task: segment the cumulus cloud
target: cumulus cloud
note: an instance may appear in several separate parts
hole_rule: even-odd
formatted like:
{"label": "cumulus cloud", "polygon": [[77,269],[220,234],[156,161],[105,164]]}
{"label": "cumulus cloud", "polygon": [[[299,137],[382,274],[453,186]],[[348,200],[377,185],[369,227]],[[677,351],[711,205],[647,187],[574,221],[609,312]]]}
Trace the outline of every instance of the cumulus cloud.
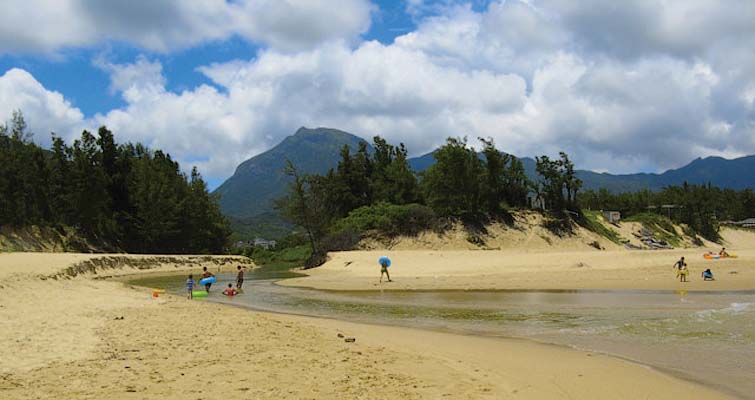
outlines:
{"label": "cumulus cloud", "polygon": [[[40,117],[61,128],[107,124],[123,140],[136,140],[167,150],[186,165],[198,164],[209,177],[226,178],[240,162],[271,147],[301,126],[328,126],[350,131],[367,139],[378,134],[393,142],[405,142],[414,155],[432,150],[448,136],[493,137],[501,150],[528,156],[568,151],[579,167],[614,172],[677,167],[698,156],[719,155],[731,157],[755,153],[755,58],[748,38],[755,37],[752,24],[742,22],[752,10],[749,2],[734,2],[730,8],[707,2],[624,2],[605,9],[603,2],[511,1],[490,3],[483,11],[450,3],[430,16],[420,17],[417,29],[387,44],[371,41],[358,44],[322,39],[319,23],[281,29],[292,34],[262,40],[276,45],[259,51],[252,59],[205,65],[197,69],[213,83],[180,92],[167,91],[161,62],[141,56],[130,64],[115,64],[99,59],[96,64],[111,74],[111,90],[123,97],[126,106],[85,119],[58,93],[47,91],[26,72],[14,69],[0,79],[0,106],[24,109],[41,103],[29,120],[45,112],[62,117]],[[316,38],[318,45],[296,50],[288,45],[307,35]],[[706,13],[723,25],[703,36],[697,31],[713,25],[707,19],[695,17]],[[11,93],[27,93],[23,104]],[[419,10],[426,2],[406,3]],[[739,41],[735,36],[747,33],[748,37]],[[246,33],[260,38],[263,33]],[[249,15],[261,15],[257,9]]]}
{"label": "cumulus cloud", "polygon": [[22,111],[30,130],[34,135],[34,140],[43,145],[50,145],[50,133],[54,132],[63,138],[69,138],[71,133],[83,127],[84,115],[67,101],[61,93],[47,90],[31,74],[21,69],[14,68],[0,75],[0,123],[9,120],[12,112],[18,110]]}
{"label": "cumulus cloud", "polygon": [[298,50],[309,48],[329,40],[353,40],[370,27],[370,17],[373,7],[368,0],[338,0],[326,1],[288,0],[198,0],[186,1],[176,0],[154,1],[148,0],[124,1],[75,0],[10,0],[3,3],[3,11],[0,15],[0,52],[19,52],[24,53],[49,52],[95,45],[107,40],[123,42],[151,51],[165,52],[238,35],[250,41],[272,45],[279,49]]}

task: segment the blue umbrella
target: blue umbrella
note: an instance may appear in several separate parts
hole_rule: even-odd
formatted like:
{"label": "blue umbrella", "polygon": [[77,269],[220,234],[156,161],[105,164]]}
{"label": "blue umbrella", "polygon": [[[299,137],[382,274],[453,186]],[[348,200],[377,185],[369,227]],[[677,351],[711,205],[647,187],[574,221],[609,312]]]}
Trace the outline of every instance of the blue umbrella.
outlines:
{"label": "blue umbrella", "polygon": [[381,266],[385,263],[386,267],[390,267],[391,265],[391,260],[386,256],[380,257],[378,261]]}

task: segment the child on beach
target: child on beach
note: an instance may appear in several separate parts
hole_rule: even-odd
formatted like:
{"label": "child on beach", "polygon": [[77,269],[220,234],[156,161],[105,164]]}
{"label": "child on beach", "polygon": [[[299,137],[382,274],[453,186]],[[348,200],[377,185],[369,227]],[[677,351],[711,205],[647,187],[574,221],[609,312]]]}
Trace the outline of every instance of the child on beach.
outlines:
{"label": "child on beach", "polygon": [[238,292],[235,288],[233,288],[231,283],[229,283],[227,288],[224,290],[223,294],[230,297],[234,296],[239,293]]}
{"label": "child on beach", "polygon": [[677,275],[680,279],[680,282],[687,282],[687,275],[689,274],[689,270],[687,268],[687,264],[683,263],[679,268]]}
{"label": "child on beach", "polygon": [[242,288],[242,287],[244,280],[244,272],[241,265],[240,264],[237,268],[238,271],[236,279],[236,288],[239,292]]}
{"label": "child on beach", "polygon": [[701,276],[703,277],[704,281],[713,280],[715,280],[712,273],[710,269],[709,268],[702,272]]}
{"label": "child on beach", "polygon": [[193,289],[194,283],[193,276],[194,275],[190,274],[186,282],[186,288],[188,292],[188,299],[193,299]]}
{"label": "child on beach", "polygon": [[[208,278],[214,276],[211,272],[208,271],[207,267],[203,267],[202,279]],[[212,283],[209,283],[205,284],[205,289],[207,293],[209,293]]]}

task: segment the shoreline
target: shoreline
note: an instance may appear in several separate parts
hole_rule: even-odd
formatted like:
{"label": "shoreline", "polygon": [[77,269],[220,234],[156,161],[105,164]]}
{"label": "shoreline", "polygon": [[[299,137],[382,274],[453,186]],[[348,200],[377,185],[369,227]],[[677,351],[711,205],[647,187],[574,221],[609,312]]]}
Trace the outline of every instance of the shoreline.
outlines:
{"label": "shoreline", "polygon": [[[518,339],[498,339],[397,327],[381,326],[243,310],[209,302],[191,302],[174,295],[151,298],[149,289],[132,289],[122,282],[94,279],[95,274],[81,274],[69,279],[40,279],[40,270],[54,276],[65,260],[54,260],[55,254],[29,256],[28,263],[38,262],[26,275],[7,262],[10,258],[0,255],[0,278],[3,282],[0,299],[1,334],[9,356],[0,361],[0,389],[6,398],[111,398],[118,397],[184,399],[188,395],[233,398],[384,398],[431,399],[446,396],[463,399],[518,397],[537,399],[580,397],[645,396],[651,398],[672,399],[693,394],[696,398],[713,399],[730,398],[729,394],[680,379],[636,363],[612,357]],[[335,333],[356,337],[356,343],[345,343]],[[174,264],[154,267],[175,272]]]}

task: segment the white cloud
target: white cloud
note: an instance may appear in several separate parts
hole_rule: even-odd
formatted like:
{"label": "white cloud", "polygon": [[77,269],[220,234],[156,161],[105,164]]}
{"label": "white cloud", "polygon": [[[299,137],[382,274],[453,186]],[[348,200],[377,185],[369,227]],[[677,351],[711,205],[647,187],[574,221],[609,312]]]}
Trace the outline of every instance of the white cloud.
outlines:
{"label": "white cloud", "polygon": [[[107,124],[121,140],[140,141],[166,150],[187,166],[198,163],[204,174],[217,178],[228,177],[239,162],[271,147],[301,126],[331,126],[369,138],[378,134],[393,142],[405,142],[415,155],[435,148],[448,136],[492,136],[501,149],[520,155],[556,154],[560,149],[569,152],[579,167],[614,172],[677,167],[698,156],[715,155],[738,156],[755,152],[755,57],[747,40],[736,40],[732,37],[749,28],[732,14],[732,25],[711,31],[709,40],[694,30],[710,24],[691,17],[693,28],[681,27],[676,12],[693,16],[705,11],[722,24],[731,11],[723,7],[693,11],[677,2],[616,4],[617,10],[603,10],[606,21],[590,25],[595,38],[578,21],[592,21],[601,5],[551,1],[525,2],[511,1],[491,3],[483,13],[466,6],[448,5],[445,12],[421,19],[416,30],[388,44],[367,41],[356,46],[344,40],[324,40],[320,24],[298,28],[320,44],[297,52],[285,43],[297,43],[299,33],[275,38],[284,41],[258,53],[255,58],[203,66],[198,69],[218,87],[204,85],[177,93],[167,91],[160,61],[139,57],[131,64],[114,64],[101,60],[97,64],[111,74],[111,88],[122,96],[127,106],[85,119],[57,93],[47,91],[27,73],[15,69],[0,79],[0,109],[21,108],[33,119],[60,129]],[[748,16],[747,4],[739,2],[733,11]],[[632,46],[614,50],[611,44],[625,41]],[[712,3],[698,2],[697,6],[711,7]],[[409,4],[424,8],[423,1]]]}
{"label": "white cloud", "polygon": [[215,0],[108,1],[94,0],[8,0],[3,3],[3,11],[0,15],[0,52],[31,53],[53,53],[69,48],[89,47],[108,40],[124,42],[151,51],[166,52],[216,40],[224,40],[234,35],[287,50],[299,50],[309,48],[329,40],[353,40],[370,27],[370,17],[373,7],[368,0],[343,0],[321,1],[293,0],[241,0],[237,1]]}
{"label": "white cloud", "polygon": [[34,140],[46,146],[50,143],[50,133],[54,132],[63,138],[70,138],[70,133],[80,129],[83,125],[84,117],[82,113],[68,102],[61,93],[47,90],[30,74],[23,70],[15,68],[4,73],[0,78],[0,124],[9,120],[13,111],[22,110],[30,131],[34,133]]}

